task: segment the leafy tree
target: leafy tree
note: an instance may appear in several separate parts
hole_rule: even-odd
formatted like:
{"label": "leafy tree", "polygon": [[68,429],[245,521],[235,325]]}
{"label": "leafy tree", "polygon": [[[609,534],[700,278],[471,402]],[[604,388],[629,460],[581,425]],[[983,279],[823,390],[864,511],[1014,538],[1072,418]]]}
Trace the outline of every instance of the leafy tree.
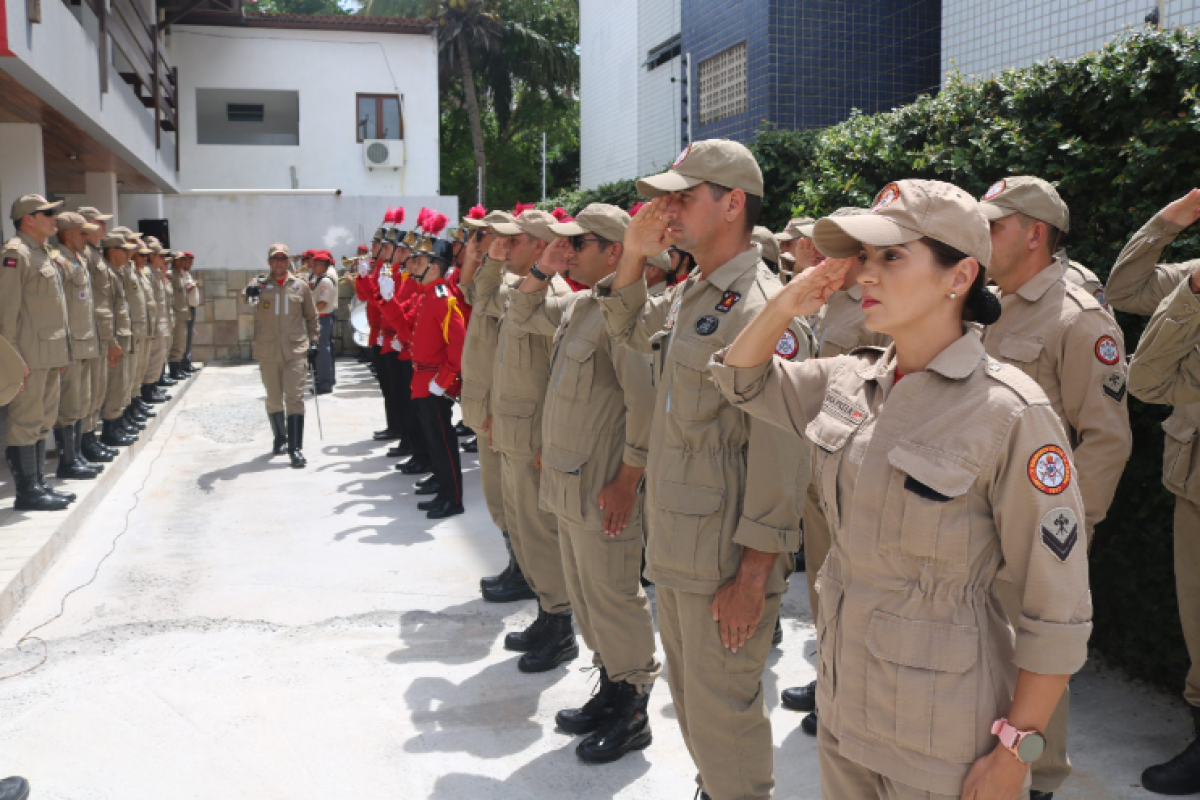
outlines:
{"label": "leafy tree", "polygon": [[358,5],[344,5],[338,0],[259,0],[255,10],[268,13],[279,13],[317,15],[346,15],[355,11]]}

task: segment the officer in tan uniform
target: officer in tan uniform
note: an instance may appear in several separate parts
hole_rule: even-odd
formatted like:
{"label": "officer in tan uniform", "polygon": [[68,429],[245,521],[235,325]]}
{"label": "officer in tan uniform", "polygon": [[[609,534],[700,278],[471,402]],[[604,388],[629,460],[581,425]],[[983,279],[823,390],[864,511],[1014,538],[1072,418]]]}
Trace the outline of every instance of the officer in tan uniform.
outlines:
{"label": "officer in tan uniform", "polygon": [[[973,323],[988,325],[1000,318],[1000,302],[984,288],[992,252],[987,222],[974,198],[956,187],[936,181],[904,180],[883,188],[868,215],[822,219],[813,230],[817,247],[831,259],[795,278],[714,362],[713,377],[727,397],[759,419],[805,434],[814,444],[815,475],[832,532],[832,548],[820,574],[818,744],[823,796],[832,800],[974,800],[1024,797],[1031,765],[1045,747],[1043,731],[1068,680],[1085,662],[1091,619],[1084,503],[1066,434],[1044,393],[1023,373],[988,356]],[[866,252],[860,279],[867,326],[895,337],[889,349],[863,348],[845,356],[789,364],[770,358],[773,344],[793,316],[813,313],[841,282],[846,268]],[[1001,571],[1016,586],[1020,613],[1009,620],[1001,615],[995,584]]]}
{"label": "officer in tan uniform", "polygon": [[752,230],[751,242],[758,247],[760,252],[760,257],[769,270],[777,275],[780,271],[781,248],[774,234],[764,226],[757,226]]}
{"label": "officer in tan uniform", "polygon": [[1165,438],[1163,483],[1175,497],[1174,532],[1174,562],[1179,614],[1191,664],[1185,683],[1184,698],[1190,707],[1197,737],[1181,754],[1167,762],[1147,768],[1142,775],[1142,787],[1154,792],[1173,795],[1200,793],[1200,449],[1197,445],[1197,433],[1200,429],[1200,399],[1195,390],[1194,293],[1199,282],[1200,259],[1177,264],[1157,264],[1163,250],[1200,217],[1200,189],[1196,189],[1167,206],[1138,231],[1122,251],[1110,275],[1105,292],[1114,310],[1154,316],[1134,355],[1129,374],[1129,390],[1142,401],[1173,405],[1173,413],[1163,424]]}
{"label": "officer in tan uniform", "polygon": [[286,419],[287,448],[292,468],[306,467],[306,460],[302,453],[305,409],[303,397],[309,352],[314,348],[319,337],[319,325],[312,293],[307,284],[289,272],[290,254],[285,244],[275,244],[270,247],[268,255],[270,275],[253,280],[245,291],[247,301],[255,306],[255,331],[254,354],[260,365],[263,382],[267,392],[266,407],[273,431],[277,436]]}
{"label": "officer in tan uniform", "polygon": [[119,451],[103,444],[97,434],[108,384],[109,365],[120,358],[120,349],[113,334],[112,279],[100,248],[100,243],[105,236],[107,223],[113,216],[101,214],[95,207],[82,207],[76,212],[96,228],[85,233],[86,244],[84,256],[92,285],[96,327],[101,357],[91,360],[91,405],[84,417],[77,425],[77,446],[86,460],[93,463],[111,462]]}
{"label": "officer in tan uniform", "polygon": [[58,416],[61,376],[71,361],[67,315],[62,279],[54,262],[46,240],[57,231],[56,216],[61,203],[51,203],[39,195],[24,195],[12,204],[11,217],[18,233],[0,250],[0,336],[13,345],[29,367],[24,389],[8,406],[6,459],[14,477],[16,492],[15,508],[21,510],[56,510],[65,508],[75,495],[52,489],[44,480],[45,436],[51,431]]}
{"label": "officer in tan uniform", "polygon": [[[1016,367],[1038,383],[1067,432],[1087,514],[1085,527],[1090,545],[1096,525],[1104,519],[1133,446],[1126,401],[1126,369],[1122,331],[1098,299],[1067,278],[1068,274],[1083,275],[1067,261],[1058,243],[1069,230],[1069,210],[1052,185],[1034,176],[1011,176],[992,184],[980,204],[991,225],[992,259],[987,273],[997,288],[1003,310],[1000,320],[985,330],[983,344],[989,356]],[[1072,772],[1067,750],[1070,692],[1066,692],[1045,732],[1048,750],[1033,769],[1031,800],[1048,800]],[[1013,584],[1000,579],[995,586],[1008,614],[1014,620],[1020,611],[1020,598],[1013,593]]]}
{"label": "officer in tan uniform", "polygon": [[201,293],[200,282],[191,273],[195,258],[194,254],[184,250],[182,263],[177,259],[176,263],[184,272],[185,277],[184,284],[188,308],[187,319],[187,333],[184,354],[181,367],[185,373],[194,373],[201,369],[192,362],[192,347],[197,309],[201,304]]}
{"label": "officer in tan uniform", "polygon": [[104,467],[86,460],[79,448],[78,423],[92,412],[92,362],[101,358],[91,280],[86,260],[86,233],[98,228],[76,213],[67,212],[57,215],[59,248],[52,254],[61,276],[67,308],[72,362],[63,375],[55,436],[58,447],[57,478],[83,480],[95,479]]}
{"label": "officer in tan uniform", "polygon": [[[668,681],[683,738],[697,766],[701,791],[714,800],[769,797],[773,790],[773,743],[761,684],[782,597],[800,539],[798,488],[807,481],[808,452],[796,435],[786,436],[767,425],[756,424],[722,398],[705,371],[711,354],[727,345],[782,286],[763,264],[749,237],[762,203],[762,173],[749,150],[734,141],[710,140],[693,143],[666,173],[639,180],[638,192],[655,200],[638,211],[625,236],[624,251],[610,290],[596,289],[611,337],[636,352],[653,355],[663,350],[646,471],[647,576],[657,587],[658,620],[667,663]],[[649,298],[643,277],[645,260],[675,244],[694,256],[697,265],[688,278],[658,297]],[[810,331],[797,319],[778,338],[775,350],[782,359],[802,359],[811,355]]]}
{"label": "officer in tan uniform", "polygon": [[135,433],[122,424],[129,405],[129,379],[130,365],[135,359],[132,342],[133,334],[130,305],[126,296],[126,283],[122,273],[128,266],[132,253],[138,246],[126,240],[122,235],[112,232],[100,241],[103,267],[109,272],[109,288],[112,310],[113,339],[121,351],[115,362],[109,360],[107,364],[106,389],[99,415],[101,422],[101,442],[111,448],[127,447],[136,440]]}
{"label": "officer in tan uniform", "polygon": [[791,256],[791,267],[797,274],[819,262],[820,256],[812,240],[812,230],[816,220],[809,217],[792,218],[783,231],[775,236],[780,246],[781,254]]}
{"label": "officer in tan uniform", "polygon": [[[557,516],[562,563],[572,607],[601,678],[594,696],[582,707],[562,710],[555,717],[560,728],[574,734],[592,734],[578,745],[576,752],[585,762],[606,763],[651,743],[646,707],[652,685],[660,673],[649,602],[640,582],[643,542],[641,482],[645,469],[654,401],[649,358],[612,343],[592,290],[547,297],[548,282],[530,273],[509,301],[508,317],[519,329],[553,338],[551,373],[544,411],[541,486],[541,504]],[[569,271],[572,280],[591,287],[609,280],[621,256],[629,215],[613,205],[591,204],[569,222],[549,226],[558,240],[545,251],[537,269],[551,276]]]}
{"label": "officer in tan uniform", "polygon": [[126,428],[133,433],[144,429],[146,422],[154,412],[152,406],[165,400],[152,392],[148,400],[142,389],[142,380],[152,346],[153,298],[143,273],[151,250],[139,239],[131,237],[129,241],[137,246],[131,253],[131,260],[122,271],[122,277],[130,310],[132,337],[131,341],[132,357],[123,369],[127,381],[128,411],[124,418]]}
{"label": "officer in tan uniform", "polygon": [[146,300],[148,333],[147,346],[139,362],[142,370],[138,376],[141,397],[147,404],[165,403],[170,398],[158,384],[161,374],[161,365],[165,359],[166,345],[163,336],[162,320],[167,311],[163,302],[163,292],[152,263],[161,246],[155,237],[145,237],[143,246],[137,252],[134,263],[138,268],[138,278],[142,285]]}
{"label": "officer in tan uniform", "polygon": [[[539,506],[543,411],[549,377],[552,337],[521,331],[506,314],[510,296],[518,291],[506,281],[501,266],[516,279],[533,273],[545,249],[556,238],[548,226],[557,220],[547,212],[528,209],[512,222],[495,222],[490,227],[499,237],[490,247],[488,257],[473,278],[473,316],[481,314],[500,318],[491,400],[492,424],[490,430],[491,446],[500,452],[502,489],[510,540],[522,571],[538,598],[539,616],[523,631],[507,635],[505,648],[524,653],[517,665],[524,672],[546,671],[578,655],[558,538],[557,519]],[[559,276],[548,276],[550,296],[571,294],[571,287]]]}
{"label": "officer in tan uniform", "polygon": [[158,366],[156,385],[166,389],[178,382],[168,374],[167,366],[170,352],[173,345],[175,329],[175,305],[174,292],[169,273],[170,266],[174,258],[174,251],[160,245],[150,258],[156,294],[156,299],[159,304],[159,333],[162,351]]}
{"label": "officer in tan uniform", "polygon": [[333,330],[337,312],[338,300],[337,277],[332,268],[332,255],[327,251],[322,250],[315,253],[312,258],[312,288],[315,306],[319,316],[320,337],[318,343],[316,362],[314,366],[316,390],[317,394],[331,394],[336,383],[335,365],[333,349]]}
{"label": "officer in tan uniform", "polygon": [[[483,444],[477,451],[484,497],[491,518],[502,534],[509,557],[508,565],[498,575],[481,578],[480,585],[483,599],[493,602],[509,602],[537,598],[524,575],[512,547],[505,514],[499,453],[490,444],[491,414],[491,394],[499,333],[499,314],[488,314],[478,311],[470,315],[462,358],[462,394],[460,401],[464,423],[473,429]],[[476,296],[474,277],[498,237],[490,226],[496,223],[515,221],[510,213],[494,210],[481,220],[463,219],[463,226],[470,232],[458,281],[468,304],[477,307],[481,299]],[[510,290],[521,281],[521,276],[506,274],[503,279]],[[492,268],[502,269],[502,263]]]}
{"label": "officer in tan uniform", "polygon": [[186,351],[190,310],[187,296],[189,277],[183,266],[186,256],[182,253],[173,253],[171,269],[168,274],[171,297],[172,319],[172,332],[168,357],[168,376],[178,382],[187,378],[191,375],[183,367],[183,360]]}

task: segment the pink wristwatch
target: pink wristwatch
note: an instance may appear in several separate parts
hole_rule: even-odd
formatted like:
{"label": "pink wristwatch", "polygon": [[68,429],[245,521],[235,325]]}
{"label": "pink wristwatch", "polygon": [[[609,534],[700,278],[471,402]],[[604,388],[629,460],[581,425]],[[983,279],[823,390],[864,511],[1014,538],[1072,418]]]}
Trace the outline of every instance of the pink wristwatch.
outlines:
{"label": "pink wristwatch", "polygon": [[1046,743],[1043,735],[1037,731],[1021,731],[1012,726],[1006,718],[1001,718],[993,723],[991,730],[992,734],[998,736],[1001,744],[1007,749],[1020,761],[1026,764],[1031,764],[1039,759],[1044,752]]}

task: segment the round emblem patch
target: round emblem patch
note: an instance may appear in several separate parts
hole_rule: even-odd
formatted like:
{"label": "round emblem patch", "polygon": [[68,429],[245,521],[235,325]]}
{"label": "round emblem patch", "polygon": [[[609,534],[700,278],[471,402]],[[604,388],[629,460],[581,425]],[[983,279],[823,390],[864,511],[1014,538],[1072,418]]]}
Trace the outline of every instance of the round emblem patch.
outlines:
{"label": "round emblem patch", "polygon": [[690,153],[691,147],[690,143],[678,156],[672,164],[671,167],[673,169],[679,166],[686,158]]}
{"label": "round emblem patch", "polygon": [[1097,340],[1095,347],[1096,357],[1103,363],[1110,366],[1117,364],[1120,360],[1120,353],[1119,348],[1114,338],[1106,335]]}
{"label": "round emblem patch", "polygon": [[793,358],[796,354],[798,350],[798,343],[797,338],[791,330],[786,330],[778,341],[775,354],[782,358],[789,359]]}
{"label": "round emblem patch", "polygon": [[878,213],[895,202],[900,198],[900,191],[897,184],[892,183],[879,192],[870,210],[874,213]]}
{"label": "round emblem patch", "polygon": [[1029,478],[1035,487],[1046,494],[1055,495],[1062,493],[1070,485],[1071,477],[1070,463],[1064,450],[1056,445],[1046,445],[1035,452],[1029,461],[1028,468]]}
{"label": "round emblem patch", "polygon": [[1003,180],[999,180],[990,187],[984,194],[981,199],[985,201],[991,200],[1003,192],[1006,187],[1006,182]]}
{"label": "round emblem patch", "polygon": [[719,323],[716,317],[711,315],[705,315],[696,320],[695,329],[697,333],[703,336],[708,336],[717,330]]}

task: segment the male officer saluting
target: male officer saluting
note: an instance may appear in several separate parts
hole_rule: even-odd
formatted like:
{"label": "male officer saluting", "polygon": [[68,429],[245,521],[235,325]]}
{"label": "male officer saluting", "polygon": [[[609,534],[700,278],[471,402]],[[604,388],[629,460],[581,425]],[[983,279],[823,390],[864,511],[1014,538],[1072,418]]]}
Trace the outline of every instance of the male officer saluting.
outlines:
{"label": "male officer saluting", "polygon": [[285,244],[273,244],[268,253],[270,275],[253,280],[245,290],[247,301],[256,305],[254,355],[259,362],[263,382],[267,392],[266,408],[275,438],[275,453],[284,439],[293,468],[301,468],[307,465],[302,452],[305,408],[303,397],[308,356],[319,337],[319,325],[311,291],[305,282],[289,273],[290,255]]}

